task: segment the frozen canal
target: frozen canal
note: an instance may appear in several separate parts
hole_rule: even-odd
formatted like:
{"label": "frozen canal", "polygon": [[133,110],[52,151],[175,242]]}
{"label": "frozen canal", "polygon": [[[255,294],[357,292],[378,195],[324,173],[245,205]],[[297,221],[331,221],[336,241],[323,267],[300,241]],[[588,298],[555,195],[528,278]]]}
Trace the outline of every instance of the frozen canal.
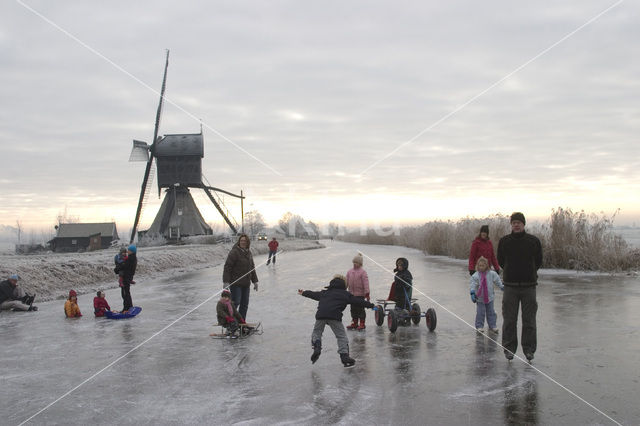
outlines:
{"label": "frozen canal", "polygon": [[[538,351],[532,366],[517,359],[509,363],[494,342],[476,332],[473,326],[475,309],[468,297],[468,274],[464,263],[423,256],[419,251],[398,247],[364,246],[326,241],[327,249],[285,253],[279,257],[276,269],[259,266],[260,290],[251,294],[248,321],[263,321],[264,334],[241,340],[216,340],[208,336],[215,321],[215,305],[221,284],[221,266],[182,275],[179,279],[141,282],[132,287],[134,304],[142,306],[144,311],[134,319],[116,321],[92,317],[92,294],[78,298],[85,317],[78,320],[64,319],[63,301],[42,303],[37,313],[1,313],[0,424],[141,424],[145,425],[214,424],[310,424],[442,425],[501,424],[582,425],[589,424],[639,424],[640,414],[638,354],[640,350],[640,284],[638,278],[542,274],[538,291]],[[349,332],[351,355],[358,360],[354,369],[342,368],[334,336],[328,328],[325,332],[323,353],[315,365],[310,364],[310,338],[317,302],[297,295],[296,288],[320,290],[335,273],[346,273],[359,247],[364,254],[374,298],[387,296],[392,275],[372,262],[371,258],[390,269],[398,256],[408,257],[421,309],[434,307],[438,315],[437,329],[431,334],[424,324],[398,329],[395,335],[376,325],[368,309],[366,332]],[[106,296],[112,307],[122,306],[118,290],[109,290]],[[498,313],[502,294],[497,292]],[[255,258],[262,265],[264,255]],[[349,319],[348,307],[343,322]]]}

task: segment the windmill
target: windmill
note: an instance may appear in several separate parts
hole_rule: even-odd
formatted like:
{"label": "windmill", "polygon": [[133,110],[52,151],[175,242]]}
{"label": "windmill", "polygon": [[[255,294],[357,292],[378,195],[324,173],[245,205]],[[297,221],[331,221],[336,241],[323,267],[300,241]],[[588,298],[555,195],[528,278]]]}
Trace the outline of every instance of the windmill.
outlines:
{"label": "windmill", "polygon": [[242,212],[243,194],[238,195],[209,185],[202,173],[202,159],[204,155],[204,144],[202,127],[199,134],[170,134],[159,137],[158,133],[165,92],[169,54],[167,49],[165,66],[160,98],[156,116],[153,139],[151,146],[145,142],[134,140],[129,161],[146,161],[146,167],[142,183],[137,209],[130,240],[133,243],[141,215],[151,188],[153,179],[153,163],[156,158],[158,197],[165,188],[165,196],[158,212],[147,233],[151,235],[162,235],[173,240],[182,236],[212,234],[212,229],[205,221],[197,207],[189,188],[202,189],[221,215],[234,234],[238,232],[239,226],[225,206],[219,192],[240,199]]}

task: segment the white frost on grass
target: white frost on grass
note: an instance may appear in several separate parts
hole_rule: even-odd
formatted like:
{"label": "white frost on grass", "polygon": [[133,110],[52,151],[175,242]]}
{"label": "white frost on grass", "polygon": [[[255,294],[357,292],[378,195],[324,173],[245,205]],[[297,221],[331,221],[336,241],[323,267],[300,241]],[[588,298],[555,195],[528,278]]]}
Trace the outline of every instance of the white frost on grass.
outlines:
{"label": "white frost on grass", "polygon": [[[101,289],[118,287],[118,278],[114,272],[114,257],[117,253],[117,249],[78,253],[50,253],[42,255],[0,255],[0,280],[6,279],[9,275],[16,273],[21,277],[20,284],[26,292],[37,295],[36,301],[42,301],[66,298],[70,289],[74,289],[80,294],[91,292]],[[140,247],[137,254],[138,262],[135,279],[137,281],[178,273],[185,269],[196,270],[219,265],[224,262],[232,244],[207,245],[196,244],[192,245],[149,247]],[[290,251],[323,248],[323,244],[313,240],[293,240],[280,240],[279,250]],[[256,255],[268,253],[267,242],[255,241],[251,245],[251,252]]]}

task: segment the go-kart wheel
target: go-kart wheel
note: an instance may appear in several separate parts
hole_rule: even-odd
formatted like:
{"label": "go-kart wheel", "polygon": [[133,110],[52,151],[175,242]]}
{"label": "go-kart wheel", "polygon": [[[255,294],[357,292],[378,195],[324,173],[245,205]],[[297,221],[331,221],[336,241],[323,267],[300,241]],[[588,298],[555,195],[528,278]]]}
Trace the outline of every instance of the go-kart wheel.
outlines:
{"label": "go-kart wheel", "polygon": [[430,331],[431,331],[435,330],[437,322],[437,318],[435,310],[433,308],[429,308],[426,312],[425,316],[426,324],[429,330]]}
{"label": "go-kart wheel", "polygon": [[418,325],[421,319],[421,309],[419,305],[420,304],[414,303],[411,307],[411,311],[410,316],[411,314],[411,319],[415,325]]}
{"label": "go-kart wheel", "polygon": [[389,330],[394,334],[398,327],[398,314],[395,309],[393,309],[389,311],[387,316],[388,318],[387,323],[388,321],[388,326]]}
{"label": "go-kart wheel", "polygon": [[375,317],[375,321],[378,326],[382,326],[384,322],[384,317],[385,315],[383,306],[379,305],[376,306]]}

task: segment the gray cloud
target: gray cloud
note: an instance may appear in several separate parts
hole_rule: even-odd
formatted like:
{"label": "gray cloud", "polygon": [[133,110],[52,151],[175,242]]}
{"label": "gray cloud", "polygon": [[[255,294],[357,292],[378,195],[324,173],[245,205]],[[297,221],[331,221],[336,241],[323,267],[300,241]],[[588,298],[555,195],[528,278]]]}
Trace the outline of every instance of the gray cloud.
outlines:
{"label": "gray cloud", "polygon": [[[627,194],[638,183],[640,115],[637,106],[640,84],[638,4],[625,2],[384,161],[357,179],[359,173],[609,6],[598,2],[516,4],[467,2],[440,3],[326,2],[314,4],[287,1],[245,4],[232,2],[152,3],[111,2],[107,4],[35,1],[26,3],[158,92],[165,48],[171,49],[167,96],[171,100],[282,174],[276,175],[205,127],[204,173],[214,185],[234,191],[247,187],[255,199],[282,203],[284,212],[293,187],[297,194],[361,195],[390,192],[412,197],[475,196],[480,186],[506,194],[527,190],[540,206],[557,202],[549,192],[582,194],[586,203],[598,194],[579,182],[596,182],[611,193],[625,183]],[[115,209],[110,214],[134,210],[144,165],[127,162],[132,138],[150,141],[158,96],[15,2],[2,5],[0,37],[0,71],[1,75],[0,148],[3,160],[0,223],[10,223],[37,210],[62,210],[67,203],[82,211],[82,201]],[[168,103],[163,114],[161,133],[199,132],[200,122]],[[626,196],[619,201],[630,210],[637,198]],[[24,204],[24,193],[35,201]]]}

